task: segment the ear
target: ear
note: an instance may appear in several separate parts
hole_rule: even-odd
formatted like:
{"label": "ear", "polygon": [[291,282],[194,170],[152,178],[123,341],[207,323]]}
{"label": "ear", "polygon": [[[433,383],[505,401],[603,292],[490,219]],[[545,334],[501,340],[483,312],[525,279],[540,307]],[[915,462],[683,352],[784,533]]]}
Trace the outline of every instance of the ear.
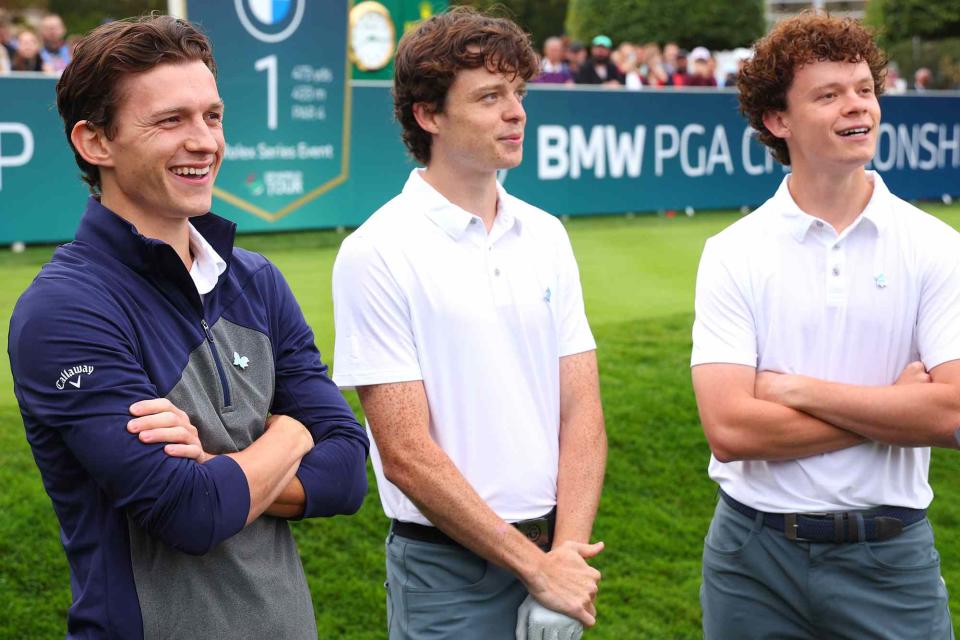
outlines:
{"label": "ear", "polygon": [[413,114],[419,126],[425,131],[431,134],[439,134],[439,128],[436,121],[439,114],[429,104],[422,102],[416,102],[413,106]]}
{"label": "ear", "polygon": [[784,112],[780,111],[769,111],[764,113],[763,118],[763,122],[766,128],[776,137],[785,139],[790,137],[791,134],[788,122]]}
{"label": "ear", "polygon": [[95,166],[112,167],[114,163],[105,132],[102,128],[92,125],[89,121],[81,120],[76,123],[71,131],[70,139],[78,154],[87,162]]}

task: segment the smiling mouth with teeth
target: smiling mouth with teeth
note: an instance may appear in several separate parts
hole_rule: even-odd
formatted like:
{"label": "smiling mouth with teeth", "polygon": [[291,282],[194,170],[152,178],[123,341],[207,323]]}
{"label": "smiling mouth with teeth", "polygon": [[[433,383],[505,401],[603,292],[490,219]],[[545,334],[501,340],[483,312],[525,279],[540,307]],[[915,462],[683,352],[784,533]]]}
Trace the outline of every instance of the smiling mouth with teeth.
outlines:
{"label": "smiling mouth with teeth", "polygon": [[182,177],[196,177],[198,178],[206,176],[209,172],[211,168],[210,165],[202,168],[188,167],[175,167],[169,170],[175,174]]}
{"label": "smiling mouth with teeth", "polygon": [[866,134],[870,131],[870,127],[860,127],[856,128],[849,129],[839,132],[839,135],[846,137],[856,135],[861,135]]}

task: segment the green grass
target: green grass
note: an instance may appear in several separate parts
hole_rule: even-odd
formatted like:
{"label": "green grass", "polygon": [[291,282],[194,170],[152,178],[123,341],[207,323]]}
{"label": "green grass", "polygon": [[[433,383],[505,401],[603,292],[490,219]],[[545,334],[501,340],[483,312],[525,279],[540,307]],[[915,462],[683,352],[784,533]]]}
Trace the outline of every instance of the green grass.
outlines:
{"label": "green grass", "polygon": [[[682,639],[700,637],[698,596],[701,544],[714,504],[715,488],[705,474],[709,453],[701,431],[690,384],[688,366],[694,278],[703,241],[736,219],[738,214],[715,212],[670,220],[655,217],[574,219],[567,224],[579,260],[589,316],[598,341],[602,389],[610,443],[608,474],[594,534],[608,545],[595,564],[605,574],[599,598],[599,624],[587,637],[599,639]],[[24,437],[7,364],[0,368],[0,560],[0,598],[6,615],[0,617],[0,638],[62,638],[70,599],[67,567],[55,518]],[[375,639],[384,637],[383,540],[387,527],[370,473],[371,491],[359,515],[298,523],[294,527],[315,603],[321,638]],[[330,299],[330,270],[343,233],[307,232],[292,235],[246,236],[239,244],[268,255],[286,274],[327,358],[332,354],[333,329]],[[952,481],[960,474],[960,458],[948,451],[935,451],[930,476],[937,495],[931,511],[948,585],[960,584],[960,495]],[[0,321],[6,326],[15,300],[49,256],[51,248],[32,248],[21,254],[0,253]],[[960,207],[923,206],[955,226],[960,226]],[[953,610],[960,613],[960,600],[953,598]],[[356,395],[347,395],[356,410]]]}

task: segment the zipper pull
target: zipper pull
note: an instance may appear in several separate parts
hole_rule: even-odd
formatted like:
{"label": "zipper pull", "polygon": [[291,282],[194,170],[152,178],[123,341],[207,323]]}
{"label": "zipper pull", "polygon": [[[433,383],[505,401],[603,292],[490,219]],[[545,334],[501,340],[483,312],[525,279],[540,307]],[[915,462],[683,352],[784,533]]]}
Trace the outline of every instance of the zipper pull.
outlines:
{"label": "zipper pull", "polygon": [[205,319],[201,319],[201,325],[208,341],[212,343],[214,342],[214,340],[209,327]]}

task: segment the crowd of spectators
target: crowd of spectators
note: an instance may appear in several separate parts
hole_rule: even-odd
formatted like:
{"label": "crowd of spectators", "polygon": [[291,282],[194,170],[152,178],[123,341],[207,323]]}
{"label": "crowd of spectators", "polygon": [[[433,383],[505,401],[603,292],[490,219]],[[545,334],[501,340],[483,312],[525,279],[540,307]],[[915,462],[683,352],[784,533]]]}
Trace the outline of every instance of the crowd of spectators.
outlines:
{"label": "crowd of spectators", "polygon": [[[662,47],[657,43],[638,44],[623,42],[615,47],[611,38],[602,34],[594,37],[586,48],[582,43],[558,36],[547,38],[544,43],[540,75],[533,80],[538,83],[600,85],[633,90],[666,87],[735,87],[740,68],[752,55],[751,50],[744,48],[715,53],[703,46],[697,46],[688,51],[669,41]],[[930,69],[922,67],[916,71],[913,84],[899,77],[895,65],[890,66],[887,76],[887,93],[901,93],[908,91],[922,92],[931,88],[932,76]]]}
{"label": "crowd of spectators", "polygon": [[[739,69],[750,58],[751,50],[744,48],[715,54],[702,45],[688,51],[669,41],[662,47],[657,43],[636,44],[624,41],[615,47],[611,38],[602,34],[594,37],[586,48],[582,43],[558,36],[548,38],[544,41],[540,75],[533,81],[539,83],[601,85],[635,90],[670,86],[679,87],[734,87]],[[0,75],[9,72],[36,72],[59,75],[71,60],[73,47],[79,38],[76,34],[68,37],[65,23],[58,14],[14,16],[4,8],[0,9]],[[933,77],[930,69],[925,67],[916,70],[912,84],[900,76],[894,63],[888,70],[886,81],[887,93],[922,92],[932,89]]]}
{"label": "crowd of spectators", "polygon": [[561,84],[586,84],[612,86],[635,90],[650,87],[679,86],[713,87],[734,85],[739,68],[749,57],[750,51],[744,48],[723,54],[723,67],[718,62],[718,58],[705,47],[700,46],[688,51],[669,41],[662,48],[656,43],[637,44],[624,42],[615,47],[611,38],[605,35],[597,35],[589,42],[589,48],[578,42],[559,37],[548,38],[544,43],[540,74],[534,82]]}
{"label": "crowd of spectators", "polygon": [[78,38],[72,36],[68,38],[65,24],[58,14],[46,14],[39,18],[34,24],[27,20],[14,21],[14,17],[4,9],[0,9],[0,69],[0,75],[11,71],[20,72],[35,72],[59,75],[70,61],[72,54],[72,48]]}

